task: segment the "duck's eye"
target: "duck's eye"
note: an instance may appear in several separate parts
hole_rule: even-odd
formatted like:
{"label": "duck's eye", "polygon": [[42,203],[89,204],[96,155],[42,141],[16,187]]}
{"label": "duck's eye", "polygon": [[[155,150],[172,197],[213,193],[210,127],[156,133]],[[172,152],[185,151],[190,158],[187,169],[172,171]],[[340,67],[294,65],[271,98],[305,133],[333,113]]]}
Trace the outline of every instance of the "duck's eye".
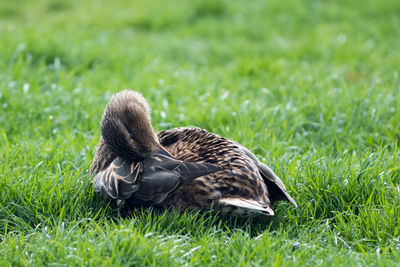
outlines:
{"label": "duck's eye", "polygon": [[135,138],[134,134],[130,133],[130,138],[133,140],[135,140]]}

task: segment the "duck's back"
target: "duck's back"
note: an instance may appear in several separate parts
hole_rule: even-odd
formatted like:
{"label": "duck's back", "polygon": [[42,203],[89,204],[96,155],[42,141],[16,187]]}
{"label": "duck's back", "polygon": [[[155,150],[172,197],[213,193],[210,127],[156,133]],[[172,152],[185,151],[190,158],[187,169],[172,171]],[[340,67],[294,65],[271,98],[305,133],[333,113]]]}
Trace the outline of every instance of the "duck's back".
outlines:
{"label": "duck's back", "polygon": [[224,169],[210,175],[200,177],[186,184],[172,194],[164,203],[164,205],[170,205],[182,209],[192,209],[196,208],[209,209],[213,206],[213,209],[222,210],[227,213],[242,216],[247,216],[255,214],[260,214],[274,215],[271,206],[271,197],[268,191],[267,184],[257,163],[258,161],[249,151],[240,145],[232,141],[198,128],[177,128],[160,132],[158,135],[161,144],[173,155],[179,160],[197,162],[207,162],[219,165]]}

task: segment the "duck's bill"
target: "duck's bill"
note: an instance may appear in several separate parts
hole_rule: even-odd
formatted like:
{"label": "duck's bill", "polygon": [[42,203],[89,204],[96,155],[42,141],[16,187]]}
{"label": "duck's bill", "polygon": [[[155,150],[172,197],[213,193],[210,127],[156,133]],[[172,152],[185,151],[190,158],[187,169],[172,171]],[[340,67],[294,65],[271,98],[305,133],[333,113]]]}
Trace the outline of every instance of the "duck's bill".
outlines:
{"label": "duck's bill", "polygon": [[161,145],[158,145],[159,149],[156,154],[162,155],[175,159],[175,157],[165,148]]}

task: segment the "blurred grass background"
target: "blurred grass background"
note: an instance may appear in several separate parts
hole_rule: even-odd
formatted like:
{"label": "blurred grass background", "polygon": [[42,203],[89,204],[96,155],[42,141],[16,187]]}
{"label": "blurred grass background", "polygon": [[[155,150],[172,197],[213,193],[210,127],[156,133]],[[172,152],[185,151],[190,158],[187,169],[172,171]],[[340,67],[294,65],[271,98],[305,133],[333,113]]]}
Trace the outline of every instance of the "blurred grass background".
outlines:
{"label": "blurred grass background", "polygon": [[[400,5],[399,1],[203,1],[105,1],[20,0],[0,1],[0,265],[169,265],[261,265],[265,263],[275,265],[399,265],[400,179],[399,153],[397,147],[399,136]],[[141,91],[150,102],[154,127],[159,130],[182,126],[198,126],[239,142],[248,147],[279,174],[300,206],[296,210],[285,203],[278,204],[277,216],[267,221],[237,221],[208,214],[142,210],[128,218],[91,191],[88,170],[100,135],[99,124],[103,109],[112,94],[125,88]]]}

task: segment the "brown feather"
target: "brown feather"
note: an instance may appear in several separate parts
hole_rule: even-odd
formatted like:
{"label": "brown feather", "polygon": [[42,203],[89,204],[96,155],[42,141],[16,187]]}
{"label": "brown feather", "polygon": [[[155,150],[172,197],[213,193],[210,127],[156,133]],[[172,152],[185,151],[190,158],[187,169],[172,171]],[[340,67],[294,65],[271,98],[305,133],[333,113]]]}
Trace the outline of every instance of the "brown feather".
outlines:
{"label": "brown feather", "polygon": [[[91,173],[99,172],[94,181],[99,185],[108,184],[112,187],[102,187],[104,192],[108,190],[111,197],[121,199],[128,196],[126,192],[132,195],[130,203],[144,203],[135,201],[135,195],[142,200],[153,199],[154,192],[158,192],[155,186],[161,181],[163,186],[173,188],[166,194],[162,194],[150,203],[165,206],[172,206],[182,210],[191,209],[219,210],[235,216],[253,216],[258,214],[273,215],[273,203],[280,200],[289,200],[294,206],[298,205],[288,193],[282,181],[267,166],[263,164],[246,148],[235,142],[198,128],[178,128],[160,132],[156,139],[150,121],[148,104],[140,94],[130,91],[124,91],[115,95],[107,106],[102,119],[102,135],[97,152],[90,168]],[[171,172],[158,179],[158,175],[162,175],[163,171],[157,172],[157,164],[154,160],[148,167],[144,164],[135,165],[140,161],[161,152],[164,157],[168,157],[172,160],[202,164],[209,163],[219,166],[219,170],[209,168],[209,173],[186,183],[180,182],[178,187],[169,186],[168,177],[176,178]],[[133,173],[129,176],[139,185],[144,173],[148,173],[147,177],[151,178],[148,184],[140,190],[136,188],[120,189],[119,182],[123,187],[126,182],[126,178],[121,178],[117,173],[129,170]],[[115,168],[113,163],[117,155],[127,161],[126,165],[119,165],[126,170]],[[131,166],[145,166],[142,173]],[[128,140],[133,135],[135,140]],[[187,177],[192,177],[188,174],[182,174]]]}
{"label": "brown feather", "polygon": [[165,205],[172,206],[182,209],[192,209],[196,208],[207,209],[212,209],[221,210],[230,214],[242,216],[251,216],[258,213],[251,210],[232,205],[226,205],[226,202],[222,203],[221,199],[230,199],[241,198],[258,203],[260,207],[272,208],[273,202],[283,199],[275,196],[283,190],[287,193],[281,180],[275,175],[274,178],[277,179],[271,186],[274,196],[270,192],[258,166],[259,162],[255,156],[241,145],[217,135],[198,128],[178,128],[160,132],[158,136],[162,145],[179,160],[198,162],[207,162],[218,165],[224,170],[213,174],[201,177],[183,186],[171,195],[164,203]]}

